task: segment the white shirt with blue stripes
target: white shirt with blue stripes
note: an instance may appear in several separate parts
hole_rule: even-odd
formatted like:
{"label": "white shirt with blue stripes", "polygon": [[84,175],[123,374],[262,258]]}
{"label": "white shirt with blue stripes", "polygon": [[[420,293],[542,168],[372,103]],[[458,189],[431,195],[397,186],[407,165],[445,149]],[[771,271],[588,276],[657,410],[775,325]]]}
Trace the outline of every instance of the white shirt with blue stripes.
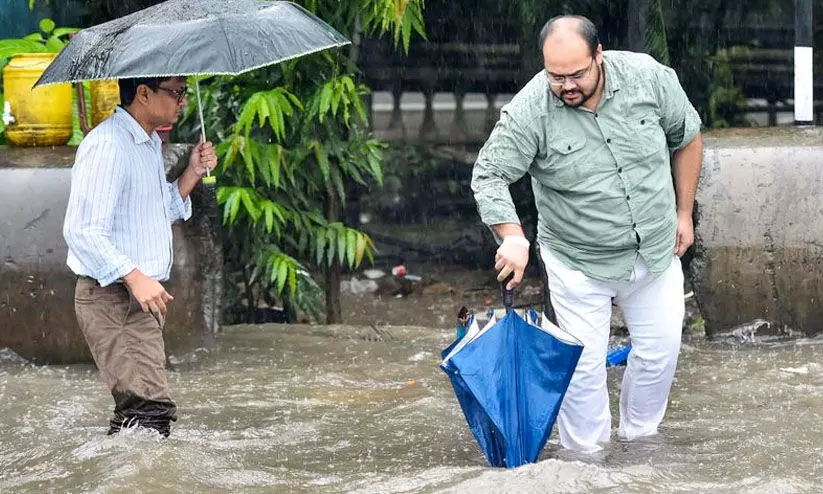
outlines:
{"label": "white shirt with blue stripes", "polygon": [[155,131],[149,136],[136,120],[119,106],[112,117],[101,123],[84,138],[77,151],[72,173],[71,190],[62,234],[69,246],[67,264],[75,274],[95,278],[103,287],[119,280],[136,268],[146,275],[158,281],[169,280],[172,263],[172,234],[171,223],[180,219],[187,220],[192,214],[190,197],[183,201],[176,181],[170,184],[166,179],[160,139]]}

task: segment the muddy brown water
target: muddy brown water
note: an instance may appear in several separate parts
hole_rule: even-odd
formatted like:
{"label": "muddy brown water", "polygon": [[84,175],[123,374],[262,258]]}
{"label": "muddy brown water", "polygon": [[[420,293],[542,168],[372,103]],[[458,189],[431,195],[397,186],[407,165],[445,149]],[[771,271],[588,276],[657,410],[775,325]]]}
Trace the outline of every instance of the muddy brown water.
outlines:
{"label": "muddy brown water", "polygon": [[[215,348],[172,357],[170,377],[181,415],[167,441],[145,431],[130,431],[113,437],[104,436],[110,400],[92,366],[34,366],[18,360],[8,351],[0,352],[0,492],[247,492],[251,493],[516,492],[721,492],[820,492],[823,487],[823,373],[821,340],[800,340],[742,346],[707,342],[698,337],[686,337],[668,413],[659,438],[641,443],[613,442],[602,454],[579,458],[559,451],[554,434],[539,463],[508,471],[489,468],[470,434],[447,379],[437,366],[439,352],[453,337],[452,330],[407,326],[338,326],[326,327],[261,325],[228,327]],[[622,368],[609,369],[609,383],[615,405]]]}

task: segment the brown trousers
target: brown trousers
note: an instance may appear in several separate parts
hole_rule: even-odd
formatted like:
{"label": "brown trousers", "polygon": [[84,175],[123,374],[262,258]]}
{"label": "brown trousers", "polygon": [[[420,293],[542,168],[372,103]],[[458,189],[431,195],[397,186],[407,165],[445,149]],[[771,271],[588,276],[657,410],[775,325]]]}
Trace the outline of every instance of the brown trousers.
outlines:
{"label": "brown trousers", "polygon": [[162,331],[165,321],[163,316],[144,312],[124,285],[117,282],[103,288],[93,279],[86,277],[78,277],[75,293],[75,309],[78,322],[101,376],[111,391],[115,403],[114,416],[110,422],[109,434],[116,433],[122,428],[141,426],[155,429],[163,435],[168,436],[170,429],[170,421],[176,421],[176,406],[172,400],[165,372],[166,358]]}

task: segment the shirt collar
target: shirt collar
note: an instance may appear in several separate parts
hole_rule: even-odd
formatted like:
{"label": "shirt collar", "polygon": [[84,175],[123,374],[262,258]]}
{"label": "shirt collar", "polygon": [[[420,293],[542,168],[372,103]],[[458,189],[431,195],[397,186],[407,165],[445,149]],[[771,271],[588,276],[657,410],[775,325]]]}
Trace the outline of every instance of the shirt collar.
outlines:
{"label": "shirt collar", "polygon": [[159,137],[156,132],[152,132],[151,136],[148,135],[145,130],[136,120],[133,116],[120,106],[116,106],[114,116],[122,123],[132,136],[136,144],[142,144],[149,141],[159,141]]}
{"label": "shirt collar", "polygon": [[620,90],[621,86],[621,82],[618,76],[618,71],[614,68],[614,64],[610,60],[609,52],[603,52],[603,70],[605,74],[605,80],[604,97],[607,99],[613,97],[616,92]]}

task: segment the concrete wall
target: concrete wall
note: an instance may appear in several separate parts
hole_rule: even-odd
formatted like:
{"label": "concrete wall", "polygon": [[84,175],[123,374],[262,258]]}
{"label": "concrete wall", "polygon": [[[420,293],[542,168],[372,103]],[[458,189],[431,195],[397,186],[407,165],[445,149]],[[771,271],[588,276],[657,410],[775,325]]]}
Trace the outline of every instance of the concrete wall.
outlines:
{"label": "concrete wall", "polygon": [[[823,331],[823,128],[776,128],[718,131],[707,133],[703,171],[697,195],[696,251],[688,269],[709,334],[760,318],[773,322],[772,330],[787,328],[813,335]],[[34,361],[57,363],[91,361],[76,323],[73,308],[74,277],[65,265],[66,249],[61,232],[69,190],[73,150],[69,148],[45,149],[0,149],[0,348],[7,347]],[[219,222],[212,196],[199,187],[193,195],[195,214],[191,220],[174,226],[175,258],[169,291],[175,296],[169,314],[166,337],[169,353],[179,353],[210,342],[212,335],[219,330],[222,262]],[[171,145],[167,150],[166,163],[170,178],[185,166],[186,147]]]}
{"label": "concrete wall", "polygon": [[695,257],[689,266],[696,296],[708,333],[716,333],[759,318],[770,321],[772,332],[788,329],[809,334],[823,333],[823,129],[786,127],[766,129],[739,129],[711,132],[706,137],[703,171],[697,194],[698,202]]}
{"label": "concrete wall", "polygon": [[[73,304],[75,277],[65,265],[67,249],[61,233],[70,187],[70,174],[74,156],[73,148],[0,149],[0,348],[8,347],[28,359],[45,363],[91,362],[91,358],[76,322]],[[206,211],[216,212],[213,195],[199,186],[192,195],[194,215],[188,222],[174,224],[174,264],[168,290],[175,298],[170,307],[165,334],[168,353],[177,353],[210,343],[212,335],[219,330],[222,276],[219,219]],[[187,161],[187,146],[171,145],[166,150],[166,167],[170,177],[179,175]]]}

